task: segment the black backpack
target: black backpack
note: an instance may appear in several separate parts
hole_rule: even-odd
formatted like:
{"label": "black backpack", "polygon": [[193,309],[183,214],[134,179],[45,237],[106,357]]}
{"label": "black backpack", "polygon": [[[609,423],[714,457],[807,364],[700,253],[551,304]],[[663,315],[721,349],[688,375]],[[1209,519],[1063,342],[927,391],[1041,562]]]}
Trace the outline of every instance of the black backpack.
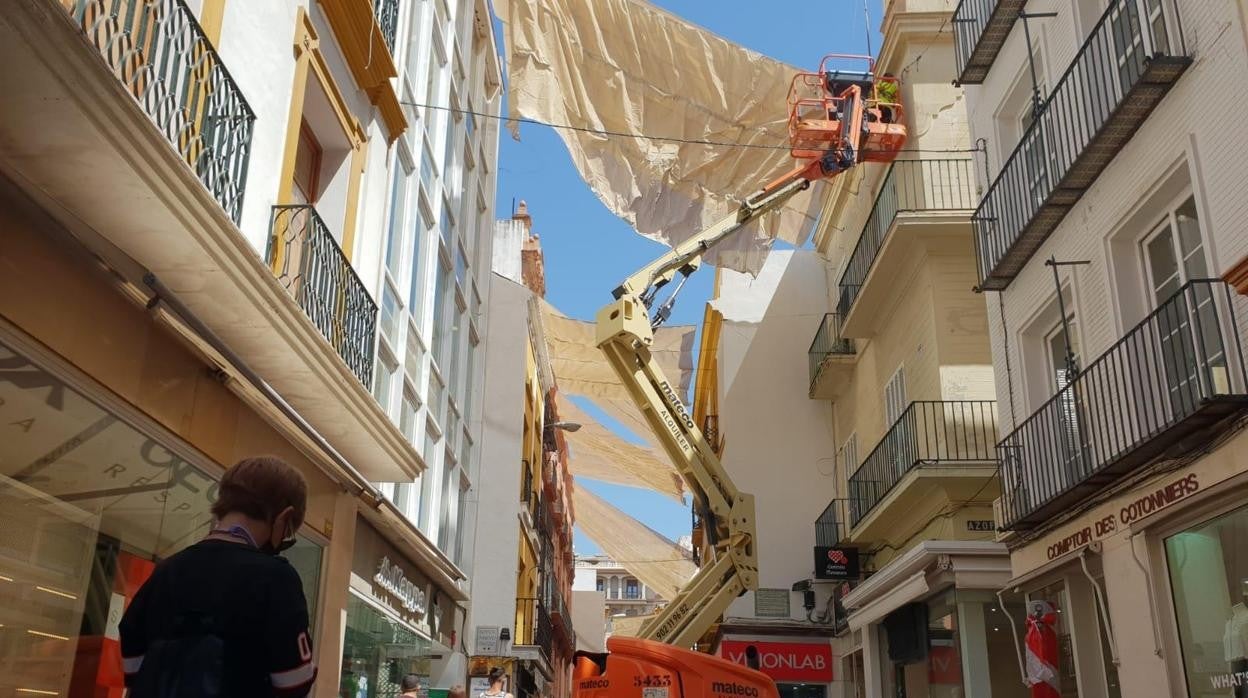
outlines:
{"label": "black backpack", "polygon": [[223,684],[225,648],[223,633],[217,619],[205,612],[189,611],[180,614],[172,620],[172,632],[169,636],[152,641],[149,645],[140,669],[133,680],[129,694],[129,698],[227,698]]}

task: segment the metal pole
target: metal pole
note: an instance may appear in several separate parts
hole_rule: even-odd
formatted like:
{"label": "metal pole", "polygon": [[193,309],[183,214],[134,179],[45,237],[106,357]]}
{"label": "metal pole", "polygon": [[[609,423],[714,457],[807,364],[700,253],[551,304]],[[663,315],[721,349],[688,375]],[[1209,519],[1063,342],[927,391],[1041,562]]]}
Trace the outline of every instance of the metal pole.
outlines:
{"label": "metal pole", "polygon": [[1020,12],[1018,16],[1023,20],[1029,69],[1032,83],[1033,107],[1033,114],[1038,117],[1042,101],[1038,80],[1028,20],[1034,18],[1049,18],[1058,16],[1056,12],[1038,13],[1033,14],[1024,12]]}
{"label": "metal pole", "polygon": [[1065,353],[1065,361],[1067,373],[1067,383],[1071,382],[1078,374],[1079,370],[1072,346],[1072,338],[1058,271],[1058,266],[1072,266],[1087,265],[1091,262],[1086,260],[1067,262],[1058,262],[1053,255],[1044,264],[1052,268],[1062,328]]}

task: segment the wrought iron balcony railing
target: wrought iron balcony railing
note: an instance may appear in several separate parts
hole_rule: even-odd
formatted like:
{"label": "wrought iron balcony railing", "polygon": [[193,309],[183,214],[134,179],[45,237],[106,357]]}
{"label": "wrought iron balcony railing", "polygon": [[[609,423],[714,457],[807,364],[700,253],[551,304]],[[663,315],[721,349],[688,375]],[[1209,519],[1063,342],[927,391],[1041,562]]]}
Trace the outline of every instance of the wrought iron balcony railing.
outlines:
{"label": "wrought iron balcony railing", "polygon": [[517,645],[537,646],[545,652],[548,658],[551,654],[551,650],[553,631],[553,626],[549,613],[539,599],[530,597],[521,597],[516,599],[516,623],[513,643]]}
{"label": "wrought iron balcony railing", "polygon": [[378,309],[329,229],[311,205],[279,205],[272,208],[271,231],[266,252],[266,260],[276,275],[350,369],[365,386],[371,386],[374,361],[374,346]]}
{"label": "wrought iron balcony railing", "polygon": [[113,72],[237,226],[240,219],[255,116],[226,67],[183,0],[62,0]]}
{"label": "wrought iron balcony railing", "polygon": [[940,159],[897,161],[891,165],[876,197],[874,204],[839,282],[838,312],[843,319],[848,316],[899,214],[908,212],[974,210],[976,201],[976,186],[972,159]]}
{"label": "wrought iron balcony railing", "polygon": [[395,46],[399,14],[399,0],[374,0],[374,11],[376,20],[381,30],[382,37],[392,56],[395,55]]}
{"label": "wrought iron balcony railing", "polygon": [[575,635],[569,610],[569,606],[562,593],[556,589],[551,595],[552,601],[551,607],[553,628],[559,632],[570,647],[575,648]]}
{"label": "wrought iron balcony railing", "polygon": [[857,526],[909,471],[918,466],[935,466],[997,461],[997,417],[995,401],[921,401],[911,403],[849,479],[849,494],[850,526]]}
{"label": "wrought iron balcony railing", "polygon": [[956,9],[952,20],[955,38],[955,53],[957,80],[960,84],[978,84],[983,82],[1017,19],[1023,10],[1026,0],[961,0]]}
{"label": "wrought iron balcony railing", "polygon": [[815,522],[815,538],[817,546],[836,546],[848,538],[849,500],[845,498],[833,498]]}
{"label": "wrought iron balcony railing", "polygon": [[1042,103],[1018,144],[985,195],[973,217],[981,287],[990,290],[1004,289],[1131,137],[1190,64],[1175,0],[1113,0],[1049,96]]}
{"label": "wrought iron balcony railing", "polygon": [[826,313],[822,319],[808,351],[810,385],[812,390],[817,381],[826,359],[831,355],[852,356],[856,351],[853,340],[841,336],[842,316],[838,313]]}
{"label": "wrought iron balcony railing", "polygon": [[1002,528],[1018,530],[1031,528],[1141,466],[1159,458],[1177,458],[1208,443],[1207,431],[1232,414],[1248,410],[1248,395],[1240,320],[1248,315],[1248,300],[1219,280],[1190,281],[1082,371],[998,444],[1000,459]]}

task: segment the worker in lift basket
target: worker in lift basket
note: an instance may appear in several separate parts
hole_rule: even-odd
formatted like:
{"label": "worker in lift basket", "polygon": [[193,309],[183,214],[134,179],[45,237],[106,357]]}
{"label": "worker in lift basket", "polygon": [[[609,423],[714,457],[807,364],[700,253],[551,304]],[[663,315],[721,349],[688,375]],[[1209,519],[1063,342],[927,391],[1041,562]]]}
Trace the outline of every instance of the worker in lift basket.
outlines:
{"label": "worker in lift basket", "polygon": [[894,105],[898,104],[898,83],[891,73],[885,73],[882,78],[875,82],[875,92],[877,107],[880,111],[881,121],[885,123],[893,123],[895,117],[894,110]]}

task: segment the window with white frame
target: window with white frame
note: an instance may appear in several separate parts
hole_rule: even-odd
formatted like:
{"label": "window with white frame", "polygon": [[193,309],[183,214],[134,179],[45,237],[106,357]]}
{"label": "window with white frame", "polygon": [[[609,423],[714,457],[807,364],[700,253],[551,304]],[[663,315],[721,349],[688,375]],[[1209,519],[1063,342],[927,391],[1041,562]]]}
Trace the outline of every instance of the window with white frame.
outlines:
{"label": "window with white frame", "polygon": [[427,398],[428,412],[430,419],[434,421],[438,424],[440,429],[444,419],[444,412],[446,403],[445,398],[445,392],[443,380],[436,369],[430,371]]}
{"label": "window with white frame", "polygon": [[858,441],[856,431],[848,437],[839,450],[839,458],[846,476],[852,475],[859,465],[858,452]]}
{"label": "window with white frame", "polygon": [[433,360],[441,367],[445,366],[445,357],[447,330],[446,324],[448,315],[450,278],[450,263],[446,256],[444,247],[438,245],[439,250],[438,257],[435,263],[435,279],[430,342],[430,350]]}
{"label": "window with white frame", "polygon": [[1225,390],[1226,356],[1218,329],[1220,325],[1215,295],[1209,285],[1192,285],[1180,298],[1176,295],[1191,281],[1208,279],[1210,274],[1194,196],[1189,195],[1167,211],[1141,244],[1151,304],[1155,309],[1164,305],[1171,310],[1160,313],[1156,320],[1161,356],[1158,364],[1171,408],[1185,414],[1205,392],[1200,383],[1202,375],[1222,384],[1210,387]]}
{"label": "window with white frame", "polygon": [[405,385],[400,407],[399,427],[405,438],[414,445],[416,435],[415,431],[417,414],[420,406],[420,399],[410,385]]}
{"label": "window with white frame", "polygon": [[385,251],[385,270],[396,284],[402,280],[403,250],[404,234],[406,222],[405,214],[412,195],[410,186],[414,167],[404,146],[400,145],[396,150],[394,171],[390,199],[390,213]]}
{"label": "window with white frame", "polygon": [[448,448],[444,452],[443,474],[440,509],[440,516],[437,539],[438,548],[445,553],[452,552],[450,546],[454,539],[455,505],[458,499],[458,470],[455,466],[454,453]]}
{"label": "window with white frame", "polygon": [[[455,525],[455,550],[453,558],[462,568],[465,561],[465,531],[466,527],[465,523],[468,493],[470,489],[470,481],[461,474],[459,490],[457,494],[455,510],[456,510]],[[465,468],[461,465],[460,471]]]}
{"label": "window with white frame", "polygon": [[1154,306],[1159,305],[1175,294],[1182,285],[1194,279],[1206,279],[1210,276],[1201,229],[1194,196],[1189,195],[1180,203],[1166,212],[1142,243],[1142,254],[1144,258],[1148,284]]}
{"label": "window with white frame", "polygon": [[885,400],[885,408],[886,428],[894,424],[900,417],[907,407],[904,366],[899,366],[897,370],[886,384],[884,392]]}
{"label": "window with white frame", "polygon": [[432,523],[431,518],[432,502],[436,492],[434,475],[438,472],[440,462],[438,458],[440,442],[440,433],[437,427],[431,420],[427,420],[424,445],[422,453],[426,468],[421,478],[420,515],[417,519],[418,526],[422,532],[428,533]]}
{"label": "window with white frame", "polygon": [[422,35],[422,22],[427,2],[419,1],[417,2],[409,2],[409,20],[407,30],[406,55],[404,65],[404,80],[411,86],[418,85],[419,63],[422,58],[422,49],[428,45],[427,39]]}
{"label": "window with white frame", "polygon": [[408,288],[408,307],[412,317],[418,323],[423,310],[424,288],[420,272],[421,264],[428,241],[429,222],[431,218],[430,212],[427,207],[427,198],[422,194],[417,197],[416,205],[412,207],[412,214],[409,226],[411,238],[410,284]]}
{"label": "window with white frame", "polygon": [[379,344],[378,349],[375,369],[373,393],[377,401],[387,413],[391,413],[391,402],[397,369],[397,363],[387,348],[383,344]]}

